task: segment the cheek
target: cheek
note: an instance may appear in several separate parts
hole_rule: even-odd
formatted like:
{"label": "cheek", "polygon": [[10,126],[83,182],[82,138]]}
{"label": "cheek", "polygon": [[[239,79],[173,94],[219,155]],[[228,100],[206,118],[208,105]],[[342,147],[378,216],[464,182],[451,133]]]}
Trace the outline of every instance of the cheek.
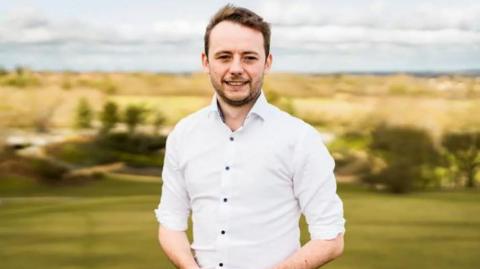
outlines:
{"label": "cheek", "polygon": [[261,79],[261,71],[257,70],[259,69],[255,69],[253,70],[249,70],[247,73],[250,78],[252,81],[253,82],[257,81]]}
{"label": "cheek", "polygon": [[217,77],[221,77],[225,74],[226,70],[223,66],[215,66],[210,70],[212,74],[213,74]]}

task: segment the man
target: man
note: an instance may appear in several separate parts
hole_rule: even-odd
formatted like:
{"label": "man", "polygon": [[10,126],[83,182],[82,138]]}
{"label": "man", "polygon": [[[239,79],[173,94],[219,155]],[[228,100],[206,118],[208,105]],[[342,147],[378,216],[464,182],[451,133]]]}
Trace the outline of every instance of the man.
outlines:
{"label": "man", "polygon": [[[344,219],[342,203],[336,193],[336,185],[333,173],[334,162],[314,128],[267,103],[261,89],[264,75],[270,70],[272,59],[270,52],[270,27],[263,19],[248,9],[227,5],[216,13],[207,27],[205,35],[205,50],[202,56],[203,69],[208,73],[215,92],[211,105],[185,118],[178,123],[168,137],[163,173],[162,197],[155,215],[160,223],[159,240],[165,253],[178,268],[193,269],[197,268],[238,269],[279,269],[316,268],[339,256],[343,250]],[[298,223],[301,212],[305,215],[312,240],[300,248]],[[194,239],[191,247],[185,233],[191,211]]]}

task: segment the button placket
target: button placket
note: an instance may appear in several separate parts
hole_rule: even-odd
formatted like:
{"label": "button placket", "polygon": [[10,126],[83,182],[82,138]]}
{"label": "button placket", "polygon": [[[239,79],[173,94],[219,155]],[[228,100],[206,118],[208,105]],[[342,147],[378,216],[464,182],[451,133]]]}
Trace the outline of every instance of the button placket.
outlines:
{"label": "button placket", "polygon": [[221,193],[218,201],[219,205],[219,217],[217,241],[218,245],[218,268],[225,268],[228,258],[229,223],[230,213],[230,200],[232,188],[232,181],[234,180],[235,170],[235,162],[236,138],[233,133],[229,133],[226,138],[225,143],[225,154],[222,174],[221,187]]}

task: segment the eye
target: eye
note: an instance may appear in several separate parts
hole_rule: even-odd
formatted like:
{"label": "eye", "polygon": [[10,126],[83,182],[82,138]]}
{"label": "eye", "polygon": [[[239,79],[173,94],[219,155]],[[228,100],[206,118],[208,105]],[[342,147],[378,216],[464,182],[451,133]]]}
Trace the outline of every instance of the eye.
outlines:
{"label": "eye", "polygon": [[253,61],[257,60],[257,57],[253,56],[246,56],[245,59],[247,61]]}
{"label": "eye", "polygon": [[216,58],[222,61],[226,61],[230,59],[230,56],[228,55],[221,55]]}

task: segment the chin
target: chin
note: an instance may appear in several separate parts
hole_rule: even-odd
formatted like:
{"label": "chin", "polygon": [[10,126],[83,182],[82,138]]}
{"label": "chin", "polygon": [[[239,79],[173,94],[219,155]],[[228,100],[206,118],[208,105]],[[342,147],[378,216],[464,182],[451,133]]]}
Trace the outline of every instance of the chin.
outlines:
{"label": "chin", "polygon": [[249,92],[243,93],[235,92],[237,93],[227,93],[226,96],[229,99],[236,102],[244,100],[248,98],[249,96]]}

